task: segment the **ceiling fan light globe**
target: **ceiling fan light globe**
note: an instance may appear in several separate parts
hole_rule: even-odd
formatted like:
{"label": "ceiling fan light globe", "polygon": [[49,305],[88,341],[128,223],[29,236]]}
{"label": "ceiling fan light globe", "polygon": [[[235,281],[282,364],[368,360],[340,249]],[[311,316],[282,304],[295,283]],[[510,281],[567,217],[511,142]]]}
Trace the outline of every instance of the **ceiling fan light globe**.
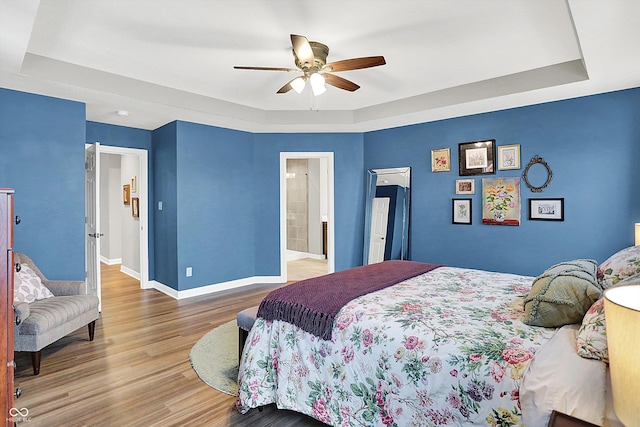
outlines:
{"label": "ceiling fan light globe", "polygon": [[318,73],[314,73],[310,76],[309,81],[314,95],[317,96],[322,94],[326,91],[325,80],[323,76]]}
{"label": "ceiling fan light globe", "polygon": [[304,90],[305,86],[305,80],[301,77],[297,77],[299,78],[294,79],[290,84],[293,89],[299,94]]}

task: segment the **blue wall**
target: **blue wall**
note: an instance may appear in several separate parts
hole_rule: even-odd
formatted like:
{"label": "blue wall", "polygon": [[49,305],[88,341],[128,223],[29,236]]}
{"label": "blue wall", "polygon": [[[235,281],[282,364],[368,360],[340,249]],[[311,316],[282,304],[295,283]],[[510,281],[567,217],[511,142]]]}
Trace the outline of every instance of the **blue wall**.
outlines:
{"label": "blue wall", "polygon": [[[178,272],[177,268],[178,256],[178,234],[177,217],[178,213],[177,196],[177,165],[176,161],[177,151],[176,143],[177,133],[177,122],[172,122],[152,132],[152,156],[154,167],[152,174],[154,183],[153,192],[154,205],[149,206],[150,215],[154,218],[154,244],[153,248],[155,271],[154,269],[154,280],[178,290]],[[162,202],[162,210],[158,210],[157,204]]]}
{"label": "blue wall", "polygon": [[358,133],[292,134],[256,134],[254,147],[255,173],[254,193],[256,202],[256,275],[278,275],[280,271],[279,190],[280,152],[334,152],[335,193],[334,197],[335,233],[335,270],[339,271],[362,264],[365,186],[365,171],[363,165],[363,135]]}
{"label": "blue wall", "polygon": [[[176,155],[177,167],[178,289],[181,290],[255,276],[255,235],[254,180],[253,137],[250,133],[178,121]],[[186,277],[185,270],[189,265],[193,270],[193,277]]]}
{"label": "blue wall", "polygon": [[[149,150],[151,149],[152,136],[152,132],[148,130],[108,124],[90,121],[86,121],[86,142],[90,144],[98,142],[102,145]],[[149,164],[149,170],[152,170],[151,164]]]}
{"label": "blue wall", "polygon": [[[411,259],[415,260],[522,274],[537,275],[551,264],[575,258],[592,258],[600,262],[621,248],[632,245],[632,223],[640,220],[640,88],[599,95],[374,132],[365,134],[365,168],[412,166],[411,227],[410,231]],[[553,180],[543,193],[533,193],[522,183],[521,193],[522,209],[521,226],[514,227],[482,225],[481,176],[475,177],[476,192],[473,196],[473,226],[451,225],[451,199],[458,197],[455,193],[455,180],[460,178],[458,174],[458,143],[495,138],[497,145],[520,144],[522,167],[534,156],[539,155],[547,161],[554,174]],[[528,198],[565,198],[565,222],[528,221]],[[431,173],[430,149],[451,148],[452,172]],[[485,177],[521,177],[522,170],[499,171]]]}
{"label": "blue wall", "polygon": [[154,167],[151,152],[152,132],[148,130],[88,121],[86,123],[86,143],[91,144],[98,142],[104,146],[108,146],[139,149],[147,150],[148,174],[147,178],[149,190],[148,195],[148,206],[150,211],[148,221],[149,262],[149,280],[155,280],[155,259],[153,251],[155,242],[153,209],[154,205],[153,190],[154,186],[153,175]]}
{"label": "blue wall", "polygon": [[[291,134],[254,134],[176,121],[151,132],[85,121],[85,107],[81,103],[0,89],[0,186],[16,188],[16,211],[24,220],[16,230],[16,249],[31,255],[49,278],[84,279],[84,143],[91,142],[150,150],[150,206],[151,278],[180,290],[247,277],[280,274],[279,239],[279,152],[335,152],[336,271],[361,264],[366,169],[412,165],[411,259],[534,275],[554,262],[583,257],[601,261],[615,251],[632,244],[632,223],[640,221],[640,88],[630,90],[367,133]],[[547,160],[555,175],[546,192],[534,195],[523,185],[522,225],[516,228],[481,225],[481,178],[476,178],[472,226],[451,225],[451,199],[455,197],[457,143],[495,138],[498,145],[521,144],[523,165],[536,153]],[[529,221],[526,200],[531,197],[565,197],[565,222]],[[451,147],[453,171],[442,173],[430,172],[430,149]],[[522,171],[498,171],[497,177],[521,176]],[[193,266],[194,276],[187,279],[184,274],[185,266]],[[157,201],[163,201],[163,211],[157,211]]]}
{"label": "blue wall", "polygon": [[0,187],[15,188],[15,213],[22,218],[22,223],[15,228],[15,251],[25,253],[30,256],[46,276],[51,279],[85,280],[84,234],[85,230],[84,179],[85,105],[80,103],[4,89],[0,89]]}

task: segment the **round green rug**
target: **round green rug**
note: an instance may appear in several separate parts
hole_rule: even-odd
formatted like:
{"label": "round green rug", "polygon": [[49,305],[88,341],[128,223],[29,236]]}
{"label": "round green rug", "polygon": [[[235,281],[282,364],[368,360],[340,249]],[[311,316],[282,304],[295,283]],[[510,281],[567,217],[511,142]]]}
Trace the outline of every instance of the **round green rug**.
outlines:
{"label": "round green rug", "polygon": [[205,334],[193,347],[190,353],[191,365],[202,381],[213,388],[229,395],[236,396],[238,389],[237,383],[238,369],[238,328],[235,320],[218,327]]}

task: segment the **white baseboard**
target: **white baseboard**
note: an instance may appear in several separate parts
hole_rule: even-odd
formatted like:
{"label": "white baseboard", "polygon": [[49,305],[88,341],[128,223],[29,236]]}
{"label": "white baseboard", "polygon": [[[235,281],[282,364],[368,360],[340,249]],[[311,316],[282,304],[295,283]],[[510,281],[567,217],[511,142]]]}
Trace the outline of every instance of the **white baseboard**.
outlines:
{"label": "white baseboard", "polygon": [[121,266],[120,271],[121,272],[125,274],[138,280],[140,280],[140,273],[137,272],[127,267],[123,266]]}
{"label": "white baseboard", "polygon": [[109,259],[103,256],[100,256],[100,261],[105,264],[108,265],[122,264],[122,259],[120,258]]}
{"label": "white baseboard", "polygon": [[315,254],[306,252],[302,252],[290,250],[287,250],[286,255],[287,261],[291,261],[308,258],[316,259],[321,260],[326,259],[326,256],[322,254]]}
{"label": "white baseboard", "polygon": [[177,300],[199,296],[207,295],[227,290],[240,288],[258,284],[275,284],[284,283],[282,276],[253,276],[253,277],[218,283],[181,291],[178,291],[173,288],[161,283],[157,281],[149,281],[149,287],[157,290]]}

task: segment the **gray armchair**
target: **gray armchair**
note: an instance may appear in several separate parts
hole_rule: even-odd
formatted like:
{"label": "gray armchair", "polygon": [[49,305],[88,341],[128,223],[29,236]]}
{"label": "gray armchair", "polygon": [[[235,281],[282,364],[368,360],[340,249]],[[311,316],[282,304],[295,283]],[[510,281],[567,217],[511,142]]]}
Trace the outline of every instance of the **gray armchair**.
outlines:
{"label": "gray armchair", "polygon": [[40,278],[43,283],[55,296],[30,303],[18,303],[14,306],[15,311],[16,323],[14,330],[14,350],[18,352],[30,352],[34,375],[39,375],[41,357],[43,348],[76,330],[86,325],[88,326],[89,340],[94,341],[95,322],[99,317],[99,301],[97,297],[92,295],[86,295],[86,284],[82,281],[56,281],[47,279],[29,257],[23,254],[15,253],[15,262],[28,265]]}

